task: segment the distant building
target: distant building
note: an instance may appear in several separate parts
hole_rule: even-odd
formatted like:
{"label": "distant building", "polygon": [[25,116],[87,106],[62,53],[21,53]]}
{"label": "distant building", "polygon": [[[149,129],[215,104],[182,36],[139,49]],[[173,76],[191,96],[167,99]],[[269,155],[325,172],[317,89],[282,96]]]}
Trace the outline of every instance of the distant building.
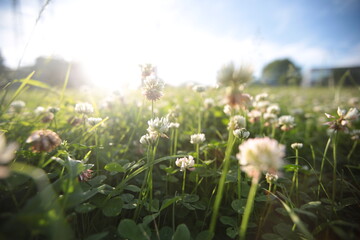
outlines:
{"label": "distant building", "polygon": [[349,70],[349,75],[344,78],[342,85],[345,86],[351,86],[360,85],[360,66],[356,67],[352,67],[330,68],[317,68],[311,69],[309,73],[306,75],[304,83],[305,86],[335,86],[341,84],[341,80],[345,73]]}

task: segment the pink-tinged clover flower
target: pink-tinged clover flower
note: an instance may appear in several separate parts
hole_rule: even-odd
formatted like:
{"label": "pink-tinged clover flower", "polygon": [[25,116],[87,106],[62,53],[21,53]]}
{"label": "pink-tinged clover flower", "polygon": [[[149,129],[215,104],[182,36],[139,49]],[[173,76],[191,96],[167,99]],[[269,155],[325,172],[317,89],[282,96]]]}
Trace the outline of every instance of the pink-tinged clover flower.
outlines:
{"label": "pink-tinged clover flower", "polygon": [[337,111],[338,117],[336,117],[330,114],[326,113],[325,114],[327,118],[332,120],[333,121],[326,122],[325,125],[328,125],[330,129],[332,129],[336,131],[344,131],[348,132],[348,127],[350,126],[351,122],[358,119],[359,117],[359,113],[358,109],[354,108],[350,108],[349,111],[347,111],[338,107]]}

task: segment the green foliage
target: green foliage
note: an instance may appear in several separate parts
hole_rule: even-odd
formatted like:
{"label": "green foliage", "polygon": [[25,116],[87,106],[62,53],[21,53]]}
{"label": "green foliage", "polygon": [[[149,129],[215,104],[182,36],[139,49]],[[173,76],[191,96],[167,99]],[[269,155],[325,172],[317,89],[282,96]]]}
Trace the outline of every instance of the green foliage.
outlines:
{"label": "green foliage", "polygon": [[265,66],[262,71],[262,74],[261,81],[267,84],[272,85],[291,85],[293,86],[300,85],[301,81],[301,76],[300,69],[296,67],[292,61],[288,59],[280,59],[282,60],[277,60],[273,61]]}

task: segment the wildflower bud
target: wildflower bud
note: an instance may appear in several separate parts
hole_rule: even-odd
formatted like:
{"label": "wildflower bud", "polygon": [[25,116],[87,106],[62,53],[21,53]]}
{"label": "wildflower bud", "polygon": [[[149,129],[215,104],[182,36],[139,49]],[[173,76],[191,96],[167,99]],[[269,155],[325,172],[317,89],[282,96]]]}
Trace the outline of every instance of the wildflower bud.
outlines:
{"label": "wildflower bud", "polygon": [[241,139],[246,139],[250,136],[250,132],[245,129],[246,128],[243,128],[239,129],[235,129],[233,132],[234,136]]}
{"label": "wildflower bud", "polygon": [[13,101],[10,105],[10,109],[11,111],[16,113],[20,113],[21,111],[25,106],[26,105],[24,101],[19,100],[17,101]]}
{"label": "wildflower bud", "polygon": [[80,125],[83,120],[80,118],[73,116],[71,117],[67,120],[68,124],[73,125],[71,126],[76,126]]}
{"label": "wildflower bud", "polygon": [[206,140],[205,135],[206,134],[201,133],[199,134],[195,134],[191,135],[191,138],[190,143],[193,144],[200,144],[204,142]]}
{"label": "wildflower bud", "polygon": [[187,157],[181,158],[177,158],[176,163],[175,161],[176,166],[180,167],[180,171],[183,171],[189,168],[194,166],[194,160],[192,156],[190,154],[188,158]]}
{"label": "wildflower bud", "polygon": [[268,184],[272,184],[277,181],[278,177],[278,175],[276,174],[271,173],[267,172],[265,176],[266,180]]}
{"label": "wildflower bud", "polygon": [[43,123],[47,123],[51,122],[54,118],[54,114],[50,112],[49,112],[44,116],[43,117],[41,120]]}
{"label": "wildflower bud", "polygon": [[32,143],[32,151],[35,152],[50,152],[60,145],[61,144],[61,140],[59,136],[54,132],[50,130],[37,130],[30,135],[26,141],[26,143]]}
{"label": "wildflower bud", "polygon": [[78,177],[79,179],[79,181],[86,181],[86,182],[90,180],[92,178],[93,170],[89,169],[86,170],[80,173]]}
{"label": "wildflower bud", "polygon": [[303,147],[303,143],[293,143],[292,145],[291,143],[291,148],[295,150],[301,149]]}

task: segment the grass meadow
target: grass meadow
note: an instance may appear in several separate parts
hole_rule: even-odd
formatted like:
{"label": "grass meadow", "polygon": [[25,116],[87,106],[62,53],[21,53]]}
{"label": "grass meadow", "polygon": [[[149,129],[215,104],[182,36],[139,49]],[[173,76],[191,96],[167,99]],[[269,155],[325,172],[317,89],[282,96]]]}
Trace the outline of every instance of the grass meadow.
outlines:
{"label": "grass meadow", "polygon": [[67,90],[63,88],[52,88],[29,77],[20,81],[22,85],[12,90],[5,87],[1,90],[0,199],[0,239],[84,239],[88,240],[115,239],[141,240],[150,239],[170,240],[249,239],[277,240],[285,239],[360,239],[360,155],[359,88],[317,88],[248,86],[240,92],[248,94],[246,104],[229,104],[229,94],[227,89],[195,86],[181,87],[166,87],[162,90],[163,96],[156,96],[151,101],[140,89],[107,94],[91,89]]}

